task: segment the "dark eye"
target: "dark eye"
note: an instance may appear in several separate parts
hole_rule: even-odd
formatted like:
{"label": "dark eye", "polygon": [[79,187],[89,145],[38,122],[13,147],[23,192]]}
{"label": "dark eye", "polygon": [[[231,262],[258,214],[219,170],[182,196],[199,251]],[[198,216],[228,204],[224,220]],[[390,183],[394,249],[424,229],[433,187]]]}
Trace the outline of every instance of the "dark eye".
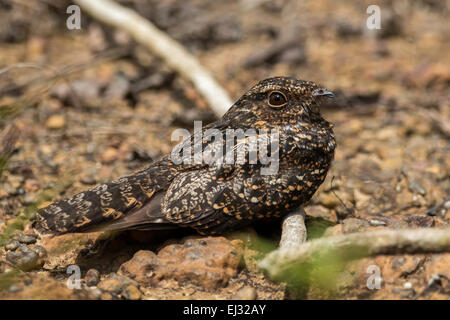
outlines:
{"label": "dark eye", "polygon": [[274,91],[269,94],[269,104],[271,107],[278,108],[282,107],[287,104],[287,100],[285,95],[281,92],[277,91]]}

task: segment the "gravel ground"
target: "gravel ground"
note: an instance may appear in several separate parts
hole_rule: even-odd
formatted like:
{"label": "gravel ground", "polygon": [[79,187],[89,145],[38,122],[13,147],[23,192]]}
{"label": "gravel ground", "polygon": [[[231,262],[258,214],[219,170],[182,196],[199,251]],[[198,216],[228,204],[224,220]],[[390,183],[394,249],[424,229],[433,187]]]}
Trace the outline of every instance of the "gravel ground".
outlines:
{"label": "gravel ground", "polygon": [[[152,234],[137,232],[39,237],[31,227],[36,208],[143,167],[172,149],[171,134],[177,128],[193,129],[193,120],[214,121],[215,117],[193,87],[124,35],[83,16],[81,31],[65,30],[65,1],[55,1],[52,6],[38,2],[23,9],[21,2],[0,1],[0,20],[7,19],[7,28],[0,30],[0,69],[25,62],[33,65],[11,69],[0,76],[0,299],[266,299],[321,298],[362,299],[450,299],[450,254],[385,256],[360,260],[323,272],[319,270],[299,289],[285,283],[273,283],[256,269],[256,261],[277,245],[279,227],[250,228],[224,237],[204,238],[187,234]],[[319,0],[309,1],[227,1],[219,4],[204,0],[177,0],[165,2],[153,0],[134,8],[191,50],[235,99],[260,79],[277,75],[287,75],[320,83],[336,93],[338,99],[321,110],[325,118],[334,123],[338,145],[333,166],[325,182],[305,209],[310,237],[343,234],[366,230],[439,227],[450,228],[450,84],[448,4],[437,1],[380,1],[382,30],[369,31],[365,26],[367,2]],[[383,279],[379,290],[367,289],[368,268],[377,265]],[[66,285],[69,265],[80,266],[80,289],[71,290]],[[133,1],[120,1],[133,7]]]}

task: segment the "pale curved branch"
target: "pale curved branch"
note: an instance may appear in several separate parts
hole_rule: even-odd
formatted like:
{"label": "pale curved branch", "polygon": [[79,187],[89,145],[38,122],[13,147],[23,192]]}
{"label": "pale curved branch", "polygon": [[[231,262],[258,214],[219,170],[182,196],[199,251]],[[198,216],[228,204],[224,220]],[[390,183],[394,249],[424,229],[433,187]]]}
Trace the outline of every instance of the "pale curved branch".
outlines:
{"label": "pale curved branch", "polygon": [[153,24],[132,10],[121,6],[110,0],[74,0],[81,8],[100,21],[113,26],[128,33],[133,37],[135,41],[144,46],[164,61],[169,67],[178,72],[185,78],[191,81],[217,115],[222,116],[232,104],[232,102],[227,93],[200,64],[195,57],[185,50],[183,46],[153,25]]}
{"label": "pale curved branch", "polygon": [[270,277],[275,278],[282,275],[295,264],[307,263],[328,255],[336,255],[347,260],[352,260],[370,256],[383,255],[408,254],[420,254],[450,252],[450,229],[440,229],[429,228],[425,229],[385,230],[355,233],[351,234],[332,237],[326,237],[310,241],[295,247],[281,248],[270,253],[259,263],[259,267],[263,270],[267,272]]}

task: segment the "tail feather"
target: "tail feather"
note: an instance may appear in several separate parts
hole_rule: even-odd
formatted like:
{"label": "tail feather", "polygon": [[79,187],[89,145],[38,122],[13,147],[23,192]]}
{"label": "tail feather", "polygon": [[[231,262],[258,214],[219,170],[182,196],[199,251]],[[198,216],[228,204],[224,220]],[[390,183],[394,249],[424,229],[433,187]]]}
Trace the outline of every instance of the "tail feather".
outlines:
{"label": "tail feather", "polygon": [[161,192],[154,195],[150,201],[141,208],[123,216],[116,220],[104,224],[94,229],[97,231],[126,230],[166,230],[178,228],[178,226],[166,219],[161,210],[161,203],[164,197],[164,193]]}
{"label": "tail feather", "polygon": [[[150,176],[144,171],[132,175],[118,179],[109,183],[99,185],[86,191],[80,193],[70,198],[59,201],[39,210],[35,224],[35,228],[40,231],[46,233],[50,232],[60,234],[72,232],[80,232],[87,231],[98,225],[102,225],[117,221],[131,213],[136,212],[150,202],[157,190],[157,185],[150,180]],[[153,204],[152,214],[155,216],[161,215],[161,211]],[[136,220],[137,215],[134,220],[128,218],[128,222],[143,223],[142,221]],[[148,214],[141,216],[141,219],[150,218]]]}

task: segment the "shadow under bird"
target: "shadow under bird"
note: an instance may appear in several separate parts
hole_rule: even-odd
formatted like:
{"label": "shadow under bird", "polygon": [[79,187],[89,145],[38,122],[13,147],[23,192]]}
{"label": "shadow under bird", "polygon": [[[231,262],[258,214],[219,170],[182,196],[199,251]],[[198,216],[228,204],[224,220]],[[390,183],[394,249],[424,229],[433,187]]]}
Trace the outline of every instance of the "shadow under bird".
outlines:
{"label": "shadow under bird", "polygon": [[[323,119],[319,109],[326,98],[334,98],[333,93],[313,82],[286,77],[275,77],[261,81],[242,96],[226,113],[221,119],[202,128],[203,133],[209,129],[218,129],[225,138],[227,130],[253,129],[257,132],[276,130],[278,148],[274,151],[277,155],[277,170],[264,174],[265,165],[259,158],[255,161],[249,161],[250,149],[246,148],[244,161],[230,164],[184,162],[174,161],[172,152],[142,170],[77,194],[73,197],[56,202],[38,211],[35,227],[42,232],[58,234],[104,230],[164,230],[178,228],[192,228],[201,234],[217,234],[235,230],[255,222],[279,218],[291,212],[310,199],[324,180],[333,159],[336,145],[332,124]],[[225,141],[202,138],[201,147],[205,148],[225,145]],[[181,143],[191,143],[195,134]],[[237,145],[247,142],[238,140]]]}

